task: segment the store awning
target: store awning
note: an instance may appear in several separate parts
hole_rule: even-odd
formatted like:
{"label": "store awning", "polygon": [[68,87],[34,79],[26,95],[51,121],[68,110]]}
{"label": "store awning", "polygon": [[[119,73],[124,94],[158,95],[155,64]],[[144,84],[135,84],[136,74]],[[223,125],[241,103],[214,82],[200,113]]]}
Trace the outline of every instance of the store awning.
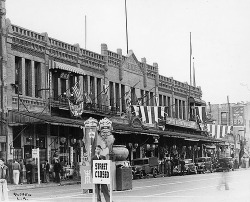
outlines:
{"label": "store awning", "polygon": [[149,129],[147,130],[142,129],[144,128],[134,127],[133,127],[127,124],[118,124],[114,123],[112,124],[113,128],[113,132],[123,134],[127,134],[136,133],[143,134],[147,135],[154,136],[158,137],[159,135],[158,133],[159,131]]}
{"label": "store awning", "polygon": [[85,75],[85,71],[80,68],[66,64],[58,62],[53,61],[51,67],[50,65],[50,69],[59,69],[64,70],[69,72],[73,72],[81,75]]}
{"label": "store awning", "polygon": [[189,141],[196,142],[201,141],[214,143],[215,142],[219,142],[221,141],[210,137],[199,135],[183,133],[179,132],[166,131],[162,131],[160,132],[163,136],[170,137],[184,139],[184,140]]}
{"label": "store awning", "polygon": [[198,98],[191,97],[189,98],[190,102],[191,103],[195,103],[201,105],[206,105],[206,102],[205,101]]}
{"label": "store awning", "polygon": [[31,112],[25,111],[9,111],[9,116],[8,123],[10,126],[14,126],[32,124],[44,124],[59,125],[73,127],[80,127],[84,126],[84,121],[73,119],[60,117],[56,116],[52,116],[48,114],[42,113]]}

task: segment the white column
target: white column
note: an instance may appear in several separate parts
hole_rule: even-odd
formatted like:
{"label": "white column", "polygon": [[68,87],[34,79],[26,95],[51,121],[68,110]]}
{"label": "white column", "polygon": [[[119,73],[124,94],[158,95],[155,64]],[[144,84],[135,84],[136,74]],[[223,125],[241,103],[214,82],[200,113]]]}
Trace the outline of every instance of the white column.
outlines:
{"label": "white column", "polygon": [[35,75],[36,77],[35,73],[34,62],[32,59],[31,64],[31,86],[29,86],[29,88],[31,91],[31,97],[35,97]]}
{"label": "white column", "polygon": [[21,71],[22,76],[21,79],[21,83],[22,95],[25,95],[25,60],[26,59],[22,58]]}
{"label": "white column", "polygon": [[116,89],[115,84],[117,83],[113,82],[113,96],[112,100],[113,98],[114,107],[116,107]]}
{"label": "white column", "polygon": [[121,89],[121,85],[119,82],[119,104],[120,110],[119,110],[121,114],[122,110],[122,98]]}
{"label": "white column", "polygon": [[93,79],[94,85],[94,98],[93,102],[97,104],[97,78],[96,77],[92,77],[95,79]]}
{"label": "white column", "polygon": [[90,77],[91,76],[87,75],[87,83],[88,87],[87,85],[88,95],[90,92]]}
{"label": "white column", "polygon": [[60,96],[61,98],[61,94],[64,92],[61,92],[61,81],[60,77],[56,79],[58,79],[58,95],[55,95],[55,97],[56,97]]}

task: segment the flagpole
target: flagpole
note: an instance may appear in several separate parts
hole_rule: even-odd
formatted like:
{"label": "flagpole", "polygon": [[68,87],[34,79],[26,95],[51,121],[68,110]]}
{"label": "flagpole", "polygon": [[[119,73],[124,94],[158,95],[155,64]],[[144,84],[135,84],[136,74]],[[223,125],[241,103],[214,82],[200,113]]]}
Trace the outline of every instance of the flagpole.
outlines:
{"label": "flagpole", "polygon": [[192,52],[191,37],[191,31],[190,34],[190,80],[189,91],[188,106],[188,112],[189,120],[191,120],[191,111],[190,106],[191,108],[190,103],[191,88],[191,60]]}
{"label": "flagpole", "polygon": [[87,27],[86,14],[85,16],[85,51],[86,49],[87,34],[87,29],[86,31]]}
{"label": "flagpole", "polygon": [[125,11],[126,25],[126,41],[127,51],[127,55],[128,53],[128,35],[127,22],[127,7],[126,0],[125,1]]}
{"label": "flagpole", "polygon": [[193,58],[193,86],[196,87],[195,73],[194,60],[194,56]]}

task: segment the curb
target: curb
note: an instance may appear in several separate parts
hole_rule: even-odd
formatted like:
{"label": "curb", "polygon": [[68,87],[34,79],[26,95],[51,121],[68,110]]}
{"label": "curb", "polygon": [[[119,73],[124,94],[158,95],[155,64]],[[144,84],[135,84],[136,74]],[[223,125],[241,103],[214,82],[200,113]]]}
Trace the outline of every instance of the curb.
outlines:
{"label": "curb", "polygon": [[[8,185],[9,192],[10,191],[18,190],[33,189],[38,188],[51,187],[58,186],[58,183],[54,183],[55,182],[51,183],[47,183],[35,184],[29,185],[31,184],[15,185]],[[62,182],[60,186],[70,185],[79,184],[82,182],[78,181],[71,181],[69,182]]]}

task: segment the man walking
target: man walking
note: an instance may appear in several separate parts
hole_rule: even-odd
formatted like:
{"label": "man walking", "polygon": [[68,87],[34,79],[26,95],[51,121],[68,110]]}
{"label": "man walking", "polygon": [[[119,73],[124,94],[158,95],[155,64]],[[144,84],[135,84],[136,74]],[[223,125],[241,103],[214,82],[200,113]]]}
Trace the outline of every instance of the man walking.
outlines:
{"label": "man walking", "polygon": [[[110,196],[107,184],[95,184],[95,188],[97,197],[97,202],[101,202],[101,197],[100,192],[102,191],[103,194],[106,202],[110,202]],[[101,155],[100,154],[100,153],[102,149],[100,145],[97,145],[95,149],[95,154],[92,158],[91,163],[91,171],[92,173],[93,164],[93,160],[106,160],[106,157]]]}
{"label": "man walking", "polygon": [[12,165],[13,175],[13,181],[16,186],[17,184],[18,186],[19,182],[20,171],[21,169],[20,165],[17,161],[16,159]]}
{"label": "man walking", "polygon": [[5,165],[4,164],[4,160],[2,159],[0,159],[0,201],[2,198],[2,194],[3,196],[5,201],[9,201],[8,195],[7,182],[7,171],[8,167]]}

